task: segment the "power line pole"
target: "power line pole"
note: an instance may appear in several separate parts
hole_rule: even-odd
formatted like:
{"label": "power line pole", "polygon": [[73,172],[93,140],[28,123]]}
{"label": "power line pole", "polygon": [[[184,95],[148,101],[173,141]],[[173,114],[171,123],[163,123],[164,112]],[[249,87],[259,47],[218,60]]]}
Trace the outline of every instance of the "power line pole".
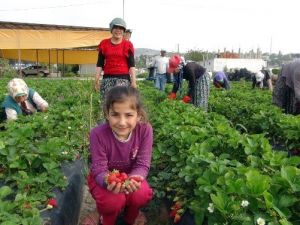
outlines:
{"label": "power line pole", "polygon": [[271,36],[270,47],[270,53],[269,53],[271,56],[272,52],[272,38]]}
{"label": "power line pole", "polygon": [[123,21],[125,19],[124,10],[125,0],[123,0]]}

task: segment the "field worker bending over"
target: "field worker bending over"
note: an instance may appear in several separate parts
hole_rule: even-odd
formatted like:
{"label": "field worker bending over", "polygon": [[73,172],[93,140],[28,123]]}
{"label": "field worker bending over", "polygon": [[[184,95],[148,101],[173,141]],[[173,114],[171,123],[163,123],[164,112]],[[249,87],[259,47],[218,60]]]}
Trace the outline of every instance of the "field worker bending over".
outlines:
{"label": "field worker bending over", "polygon": [[5,113],[4,115],[6,120],[16,120],[19,115],[30,115],[38,111],[46,112],[48,108],[48,103],[34,90],[29,88],[23,79],[15,78],[10,80],[7,87],[9,94],[5,98],[1,106]]}
{"label": "field worker bending over", "polygon": [[284,109],[285,113],[290,114],[299,115],[300,113],[300,61],[299,59],[290,63],[283,65],[282,69],[275,86],[273,93],[273,103],[277,105],[281,108]]}
{"label": "field worker bending over", "polygon": [[271,92],[273,89],[273,87],[270,74],[269,73],[267,70],[263,70],[256,72],[254,76],[252,76],[252,88],[254,89],[256,87],[261,88],[259,89],[268,88]]}
{"label": "field worker bending over", "polygon": [[90,142],[91,164],[90,173],[88,177],[88,185],[91,193],[96,202],[97,209],[103,220],[103,225],[115,225],[119,214],[123,211],[124,213],[123,224],[133,225],[139,214],[139,210],[147,204],[152,198],[152,189],[150,188],[146,179],[149,172],[152,152],[153,136],[152,126],[147,121],[147,117],[142,105],[138,90],[132,87],[121,86],[117,86],[108,91],[103,108],[104,115],[106,119],[106,123],[100,125],[91,130],[90,135]]}
{"label": "field worker bending over", "polygon": [[206,72],[206,69],[195,62],[184,63],[179,55],[175,55],[170,58],[169,63],[169,67],[168,72],[173,74],[174,78],[174,82],[172,91],[167,98],[172,99],[176,99],[176,94],[178,90],[182,85],[182,79],[187,80],[189,84],[188,87],[188,93],[183,97],[182,101],[185,103],[193,103],[196,107],[200,107],[207,111],[208,105],[208,100],[210,87],[210,83],[209,76]]}
{"label": "field worker bending over", "polygon": [[231,89],[230,88],[230,84],[228,79],[226,75],[223,71],[218,71],[220,72],[216,72],[215,77],[214,75],[213,83],[216,88],[223,88],[227,90]]}

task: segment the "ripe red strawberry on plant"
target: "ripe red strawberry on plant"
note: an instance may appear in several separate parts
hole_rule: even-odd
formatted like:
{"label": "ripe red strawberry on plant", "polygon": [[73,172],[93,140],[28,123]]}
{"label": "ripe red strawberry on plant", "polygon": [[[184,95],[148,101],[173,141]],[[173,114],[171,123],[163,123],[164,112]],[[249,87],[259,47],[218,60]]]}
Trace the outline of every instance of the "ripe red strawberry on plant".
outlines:
{"label": "ripe red strawberry on plant", "polygon": [[177,215],[177,210],[171,210],[170,214],[168,215],[172,218],[175,217],[176,213]]}
{"label": "ripe red strawberry on plant", "polygon": [[180,202],[176,202],[173,207],[173,208],[177,210],[181,209],[181,203]]}
{"label": "ripe red strawberry on plant", "polygon": [[47,205],[48,206],[57,207],[58,206],[57,203],[56,199],[52,198],[48,200]]}
{"label": "ripe red strawberry on plant", "polygon": [[174,223],[176,223],[180,221],[181,217],[179,214],[176,214],[174,218]]}
{"label": "ripe red strawberry on plant", "polygon": [[181,218],[181,216],[183,212],[182,206],[180,202],[175,202],[175,204],[171,207],[171,211],[169,215],[172,218],[174,218],[174,223],[177,223]]}

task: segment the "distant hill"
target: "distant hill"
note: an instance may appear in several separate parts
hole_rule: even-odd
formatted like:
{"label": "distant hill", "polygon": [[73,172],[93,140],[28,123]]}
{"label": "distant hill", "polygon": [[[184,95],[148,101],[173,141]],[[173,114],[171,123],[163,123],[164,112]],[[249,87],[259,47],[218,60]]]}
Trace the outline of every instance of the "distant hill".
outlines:
{"label": "distant hill", "polygon": [[156,50],[144,48],[136,48],[135,51],[135,57],[139,57],[140,55],[144,55],[151,56],[158,55],[160,54],[160,50]]}

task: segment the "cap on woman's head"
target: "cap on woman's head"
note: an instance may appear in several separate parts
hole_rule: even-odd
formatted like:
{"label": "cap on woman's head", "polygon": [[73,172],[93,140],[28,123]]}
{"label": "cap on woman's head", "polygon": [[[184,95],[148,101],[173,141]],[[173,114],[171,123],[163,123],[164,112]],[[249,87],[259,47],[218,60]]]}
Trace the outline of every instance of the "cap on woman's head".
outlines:
{"label": "cap on woman's head", "polygon": [[24,80],[19,78],[15,78],[11,80],[10,80],[7,86],[8,91],[10,96],[14,98],[20,96],[28,95],[29,91],[28,87]]}
{"label": "cap on woman's head", "polygon": [[179,55],[173,55],[169,60],[168,74],[169,73],[174,73],[175,70],[179,67],[181,60],[181,56]]}
{"label": "cap on woman's head", "polygon": [[110,31],[113,31],[111,30],[115,27],[113,26],[118,26],[124,28],[124,32],[126,29],[126,22],[121,18],[115,18],[110,22],[109,27],[110,27]]}

